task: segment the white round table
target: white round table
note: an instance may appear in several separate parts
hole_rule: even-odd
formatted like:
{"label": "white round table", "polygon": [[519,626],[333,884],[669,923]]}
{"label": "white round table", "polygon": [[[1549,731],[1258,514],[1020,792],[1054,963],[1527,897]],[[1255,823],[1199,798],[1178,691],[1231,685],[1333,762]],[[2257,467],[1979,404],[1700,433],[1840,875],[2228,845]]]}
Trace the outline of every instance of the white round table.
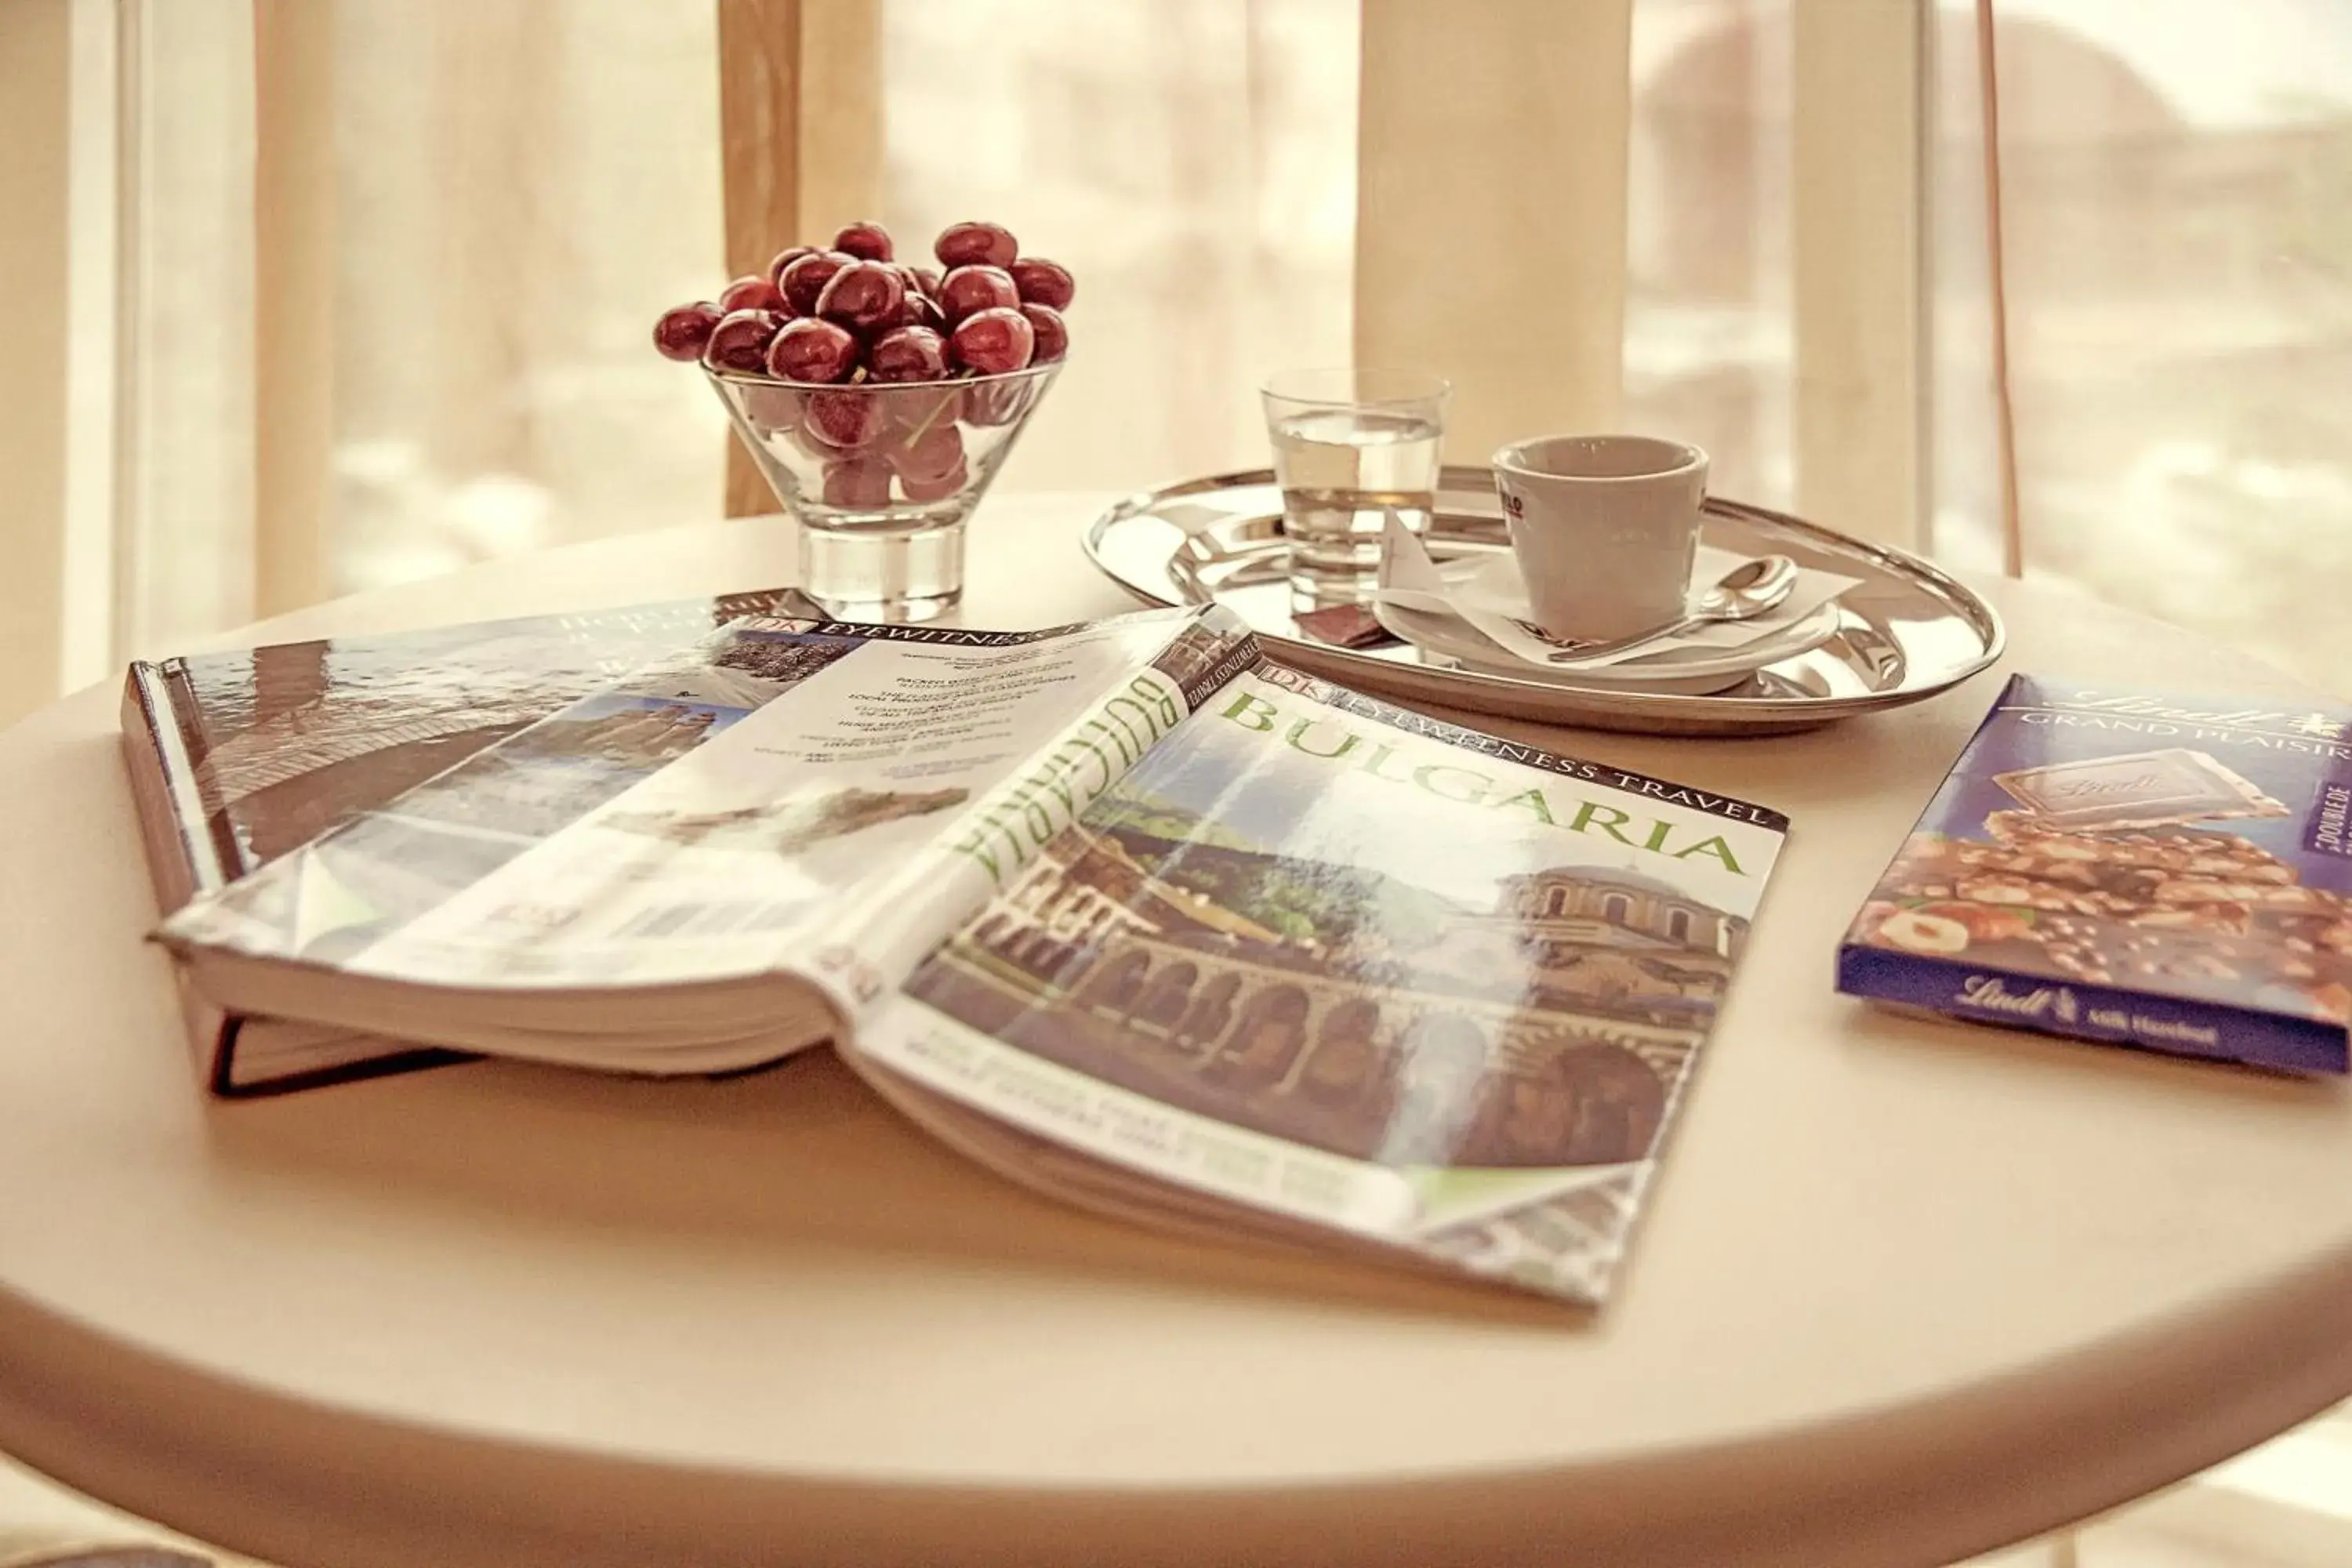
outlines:
{"label": "white round table", "polygon": [[[1796,826],[1615,1302],[1595,1320],[1468,1287],[1165,1237],[1062,1208],[968,1166],[905,1127],[827,1058],[737,1081],[658,1084],[480,1064],[248,1104],[208,1104],[195,1089],[163,957],[140,940],[152,915],[107,689],[82,692],[0,737],[0,1447],[96,1495],[207,1539],[301,1568],[575,1568],[751,1563],[1755,1565],[1813,1568],[1946,1563],[2110,1507],[2200,1468],[2352,1394],[2352,1101],[2343,1088],[1886,1015],[1832,994],[1832,942],[1998,687],[1990,675],[1927,705],[1777,742],[1673,742],[1580,732],[1556,744],[1786,808]],[[733,523],[597,542],[307,611],[224,640],[279,640],[770,584],[788,573],[789,536],[774,523]],[[1996,584],[2019,668],[2211,689],[2292,691],[2286,679],[2203,641],[2071,598]],[[1087,498],[1000,500],[979,524],[967,622],[1041,625],[1126,607],[1076,549]]]}

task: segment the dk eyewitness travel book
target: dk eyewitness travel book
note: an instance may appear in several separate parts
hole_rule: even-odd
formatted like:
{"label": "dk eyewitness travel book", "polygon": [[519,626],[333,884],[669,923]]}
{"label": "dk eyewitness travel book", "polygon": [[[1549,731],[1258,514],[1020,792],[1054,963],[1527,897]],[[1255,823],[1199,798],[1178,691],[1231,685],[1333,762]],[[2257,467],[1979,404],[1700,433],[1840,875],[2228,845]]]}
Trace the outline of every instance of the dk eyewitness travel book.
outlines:
{"label": "dk eyewitness travel book", "polygon": [[1269,663],[1229,612],[1206,607],[1010,635],[750,616],[552,713],[172,915],[159,932],[197,991],[223,1008],[574,1066],[646,1073],[730,1071],[829,1040],[879,1092],[954,1148],[1060,1196],[1163,1224],[1366,1253],[1590,1303],[1605,1298],[1787,830],[1770,809],[1436,722]]}

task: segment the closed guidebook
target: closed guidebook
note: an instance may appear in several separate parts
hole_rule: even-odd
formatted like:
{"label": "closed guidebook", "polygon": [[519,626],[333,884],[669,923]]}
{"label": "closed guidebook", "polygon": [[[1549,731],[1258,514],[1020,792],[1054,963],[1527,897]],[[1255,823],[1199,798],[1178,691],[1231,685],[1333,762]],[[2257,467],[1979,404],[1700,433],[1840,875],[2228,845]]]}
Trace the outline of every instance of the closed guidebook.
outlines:
{"label": "closed guidebook", "polygon": [[[157,902],[165,913],[228,883],[653,658],[736,616],[798,601],[787,589],[374,636],[316,640],[131,664],[126,679],[120,727]],[[183,1008],[198,1073],[213,1091],[228,1098],[267,1094],[459,1060],[461,1054],[379,1034],[228,1012],[183,988]]]}
{"label": "closed guidebook", "polygon": [[1016,634],[750,616],[676,648],[177,910],[159,930],[195,992],[226,1010],[566,1065],[634,1073],[727,1072],[829,1041],[882,1095],[949,1144],[1049,1194],[1164,1225],[1362,1254],[1590,1303],[1604,1300],[1739,957],[1788,826],[1769,808],[1437,722],[1270,663],[1228,611],[1202,607]]}

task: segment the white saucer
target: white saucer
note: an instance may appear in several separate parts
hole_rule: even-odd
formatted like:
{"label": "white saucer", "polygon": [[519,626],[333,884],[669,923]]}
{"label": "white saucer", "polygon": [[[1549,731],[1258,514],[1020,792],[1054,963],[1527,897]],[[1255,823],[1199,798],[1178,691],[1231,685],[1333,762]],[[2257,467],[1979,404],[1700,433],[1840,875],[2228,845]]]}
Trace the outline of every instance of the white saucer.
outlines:
{"label": "white saucer", "polygon": [[1739,683],[1759,668],[1807,652],[1835,635],[1843,622],[1839,605],[1832,600],[1793,624],[1733,648],[1667,643],[1656,652],[1599,668],[1552,669],[1514,658],[1457,616],[1380,603],[1372,609],[1384,628],[1417,647],[1483,673],[1588,689],[1633,689],[1649,692],[1698,694],[1719,691]]}

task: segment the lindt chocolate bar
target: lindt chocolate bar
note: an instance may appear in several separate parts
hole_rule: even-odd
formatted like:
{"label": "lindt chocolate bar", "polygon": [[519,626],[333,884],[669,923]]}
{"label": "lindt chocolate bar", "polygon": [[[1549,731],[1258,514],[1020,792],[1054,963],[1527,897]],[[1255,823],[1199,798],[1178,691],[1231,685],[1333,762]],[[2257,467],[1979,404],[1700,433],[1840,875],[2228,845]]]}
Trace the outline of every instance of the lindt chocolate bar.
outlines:
{"label": "lindt chocolate bar", "polygon": [[2011,680],[1855,920],[1839,951],[1838,989],[1851,994],[1993,1023],[2104,1042],[2304,1071],[2347,1072],[2352,981],[2352,709],[2168,694],[2021,676]]}
{"label": "lindt chocolate bar", "polygon": [[2176,747],[2115,757],[2094,757],[1998,773],[1993,780],[2045,826],[2098,830],[2180,825],[2204,818],[2287,816],[2287,808],[2205,752]]}

